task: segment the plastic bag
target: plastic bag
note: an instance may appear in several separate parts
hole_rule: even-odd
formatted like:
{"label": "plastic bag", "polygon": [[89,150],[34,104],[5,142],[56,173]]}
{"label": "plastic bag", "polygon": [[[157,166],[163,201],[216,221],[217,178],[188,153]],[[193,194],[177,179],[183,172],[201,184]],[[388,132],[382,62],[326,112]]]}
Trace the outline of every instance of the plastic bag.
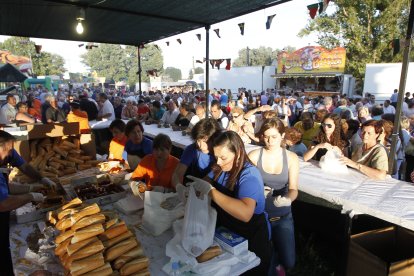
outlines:
{"label": "plastic bag", "polygon": [[185,210],[183,231],[182,238],[182,246],[189,254],[195,257],[200,255],[213,244],[217,215],[217,213],[215,209],[211,207],[210,201],[208,195],[203,195],[202,199],[198,198],[193,187],[191,186],[189,191],[189,195]]}
{"label": "plastic bag", "polygon": [[340,156],[338,152],[334,150],[328,150],[326,154],[322,157],[319,163],[319,167],[320,166],[322,171],[331,174],[348,174],[349,172],[347,166],[340,161]]}
{"label": "plastic bag", "polygon": [[184,208],[183,204],[178,205],[177,207],[171,210],[168,210],[161,208],[160,204],[170,197],[176,196],[176,193],[163,193],[150,191],[146,191],[144,201],[144,212],[142,220],[142,228],[147,232],[152,235],[157,236],[161,234],[167,230],[171,227],[173,222],[184,215]]}

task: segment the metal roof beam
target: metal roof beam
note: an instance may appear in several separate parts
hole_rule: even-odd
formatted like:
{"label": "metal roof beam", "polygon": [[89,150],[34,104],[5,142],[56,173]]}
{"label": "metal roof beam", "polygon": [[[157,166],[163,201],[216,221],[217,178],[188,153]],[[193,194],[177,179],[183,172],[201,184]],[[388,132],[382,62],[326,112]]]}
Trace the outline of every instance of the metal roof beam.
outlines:
{"label": "metal roof beam", "polygon": [[117,13],[133,15],[159,19],[172,21],[179,22],[194,24],[200,25],[200,27],[202,27],[208,25],[207,23],[203,22],[190,20],[186,19],[167,16],[152,14],[121,9],[117,8],[113,8],[105,7],[97,5],[86,5],[81,3],[68,1],[64,0],[44,0],[42,1],[56,3],[58,4],[74,6],[87,9],[94,9],[106,11],[111,12],[117,12]]}

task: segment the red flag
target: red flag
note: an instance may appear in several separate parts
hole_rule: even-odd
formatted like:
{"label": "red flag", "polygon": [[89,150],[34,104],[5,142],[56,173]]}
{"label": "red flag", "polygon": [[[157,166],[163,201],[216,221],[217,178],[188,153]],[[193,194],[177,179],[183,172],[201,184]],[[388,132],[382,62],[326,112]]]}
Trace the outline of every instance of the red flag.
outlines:
{"label": "red flag", "polygon": [[308,5],[307,7],[309,11],[309,14],[312,19],[314,19],[317,13],[319,6],[319,4],[318,3],[314,3],[316,4]]}

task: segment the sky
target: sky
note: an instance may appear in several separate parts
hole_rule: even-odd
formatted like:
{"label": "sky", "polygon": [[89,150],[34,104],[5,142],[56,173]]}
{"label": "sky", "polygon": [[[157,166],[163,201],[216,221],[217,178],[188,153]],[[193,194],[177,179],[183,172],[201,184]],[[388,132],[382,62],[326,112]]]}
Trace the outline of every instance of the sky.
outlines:
{"label": "sky", "polygon": [[[294,0],[289,2],[219,23],[211,26],[210,35],[210,59],[223,59],[230,58],[233,60],[237,58],[239,50],[246,47],[255,48],[262,46],[270,47],[274,49],[282,49],[286,46],[292,46],[298,49],[310,45],[317,45],[317,35],[312,35],[302,38],[297,36],[300,30],[306,26],[311,19],[308,12],[307,5],[314,4],[318,0]],[[154,42],[162,49],[164,60],[164,68],[169,67],[173,67],[180,68],[184,79],[193,65],[193,60],[202,59],[205,57],[205,28],[199,29]],[[88,69],[81,61],[80,55],[87,50],[83,47],[77,47],[83,42],[30,38],[38,44],[42,45],[42,50],[61,55],[65,60],[65,68],[70,72],[87,72]],[[272,22],[270,30],[266,30],[265,25],[268,15],[276,14]],[[245,22],[245,33],[242,37],[237,23]],[[221,38],[218,38],[213,30],[219,28]],[[3,41],[9,37],[0,35],[0,41]],[[328,12],[334,9],[332,2],[328,8]],[[197,38],[195,34],[201,34],[202,38],[200,42]],[[181,45],[176,41],[179,37],[182,41]],[[170,41],[170,46],[166,46],[166,41]],[[196,67],[202,65],[195,63]]]}

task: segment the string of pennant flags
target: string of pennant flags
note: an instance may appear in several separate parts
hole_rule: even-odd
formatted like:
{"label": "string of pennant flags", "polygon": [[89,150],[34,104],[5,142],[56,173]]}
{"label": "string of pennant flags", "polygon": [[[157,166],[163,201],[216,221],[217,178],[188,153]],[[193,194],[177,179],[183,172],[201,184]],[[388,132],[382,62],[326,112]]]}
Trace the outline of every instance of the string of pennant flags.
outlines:
{"label": "string of pennant flags", "polygon": [[[267,16],[267,20],[265,24],[267,30],[270,29],[272,22],[276,14],[271,15]],[[238,26],[240,30],[240,33],[243,37],[245,30],[245,24],[243,21],[242,23],[238,23]],[[213,30],[216,34],[218,38],[221,38],[220,31],[220,29],[218,28]],[[201,42],[202,38],[201,34],[196,34],[197,39]],[[179,38],[175,40],[181,45],[182,44],[182,40]],[[170,41],[165,41],[166,45],[168,46],[170,45]]]}
{"label": "string of pennant flags", "polygon": [[310,17],[313,19],[316,17],[317,13],[321,14],[325,12],[329,4],[330,0],[323,0],[319,2],[307,6],[307,9],[308,7]]}

